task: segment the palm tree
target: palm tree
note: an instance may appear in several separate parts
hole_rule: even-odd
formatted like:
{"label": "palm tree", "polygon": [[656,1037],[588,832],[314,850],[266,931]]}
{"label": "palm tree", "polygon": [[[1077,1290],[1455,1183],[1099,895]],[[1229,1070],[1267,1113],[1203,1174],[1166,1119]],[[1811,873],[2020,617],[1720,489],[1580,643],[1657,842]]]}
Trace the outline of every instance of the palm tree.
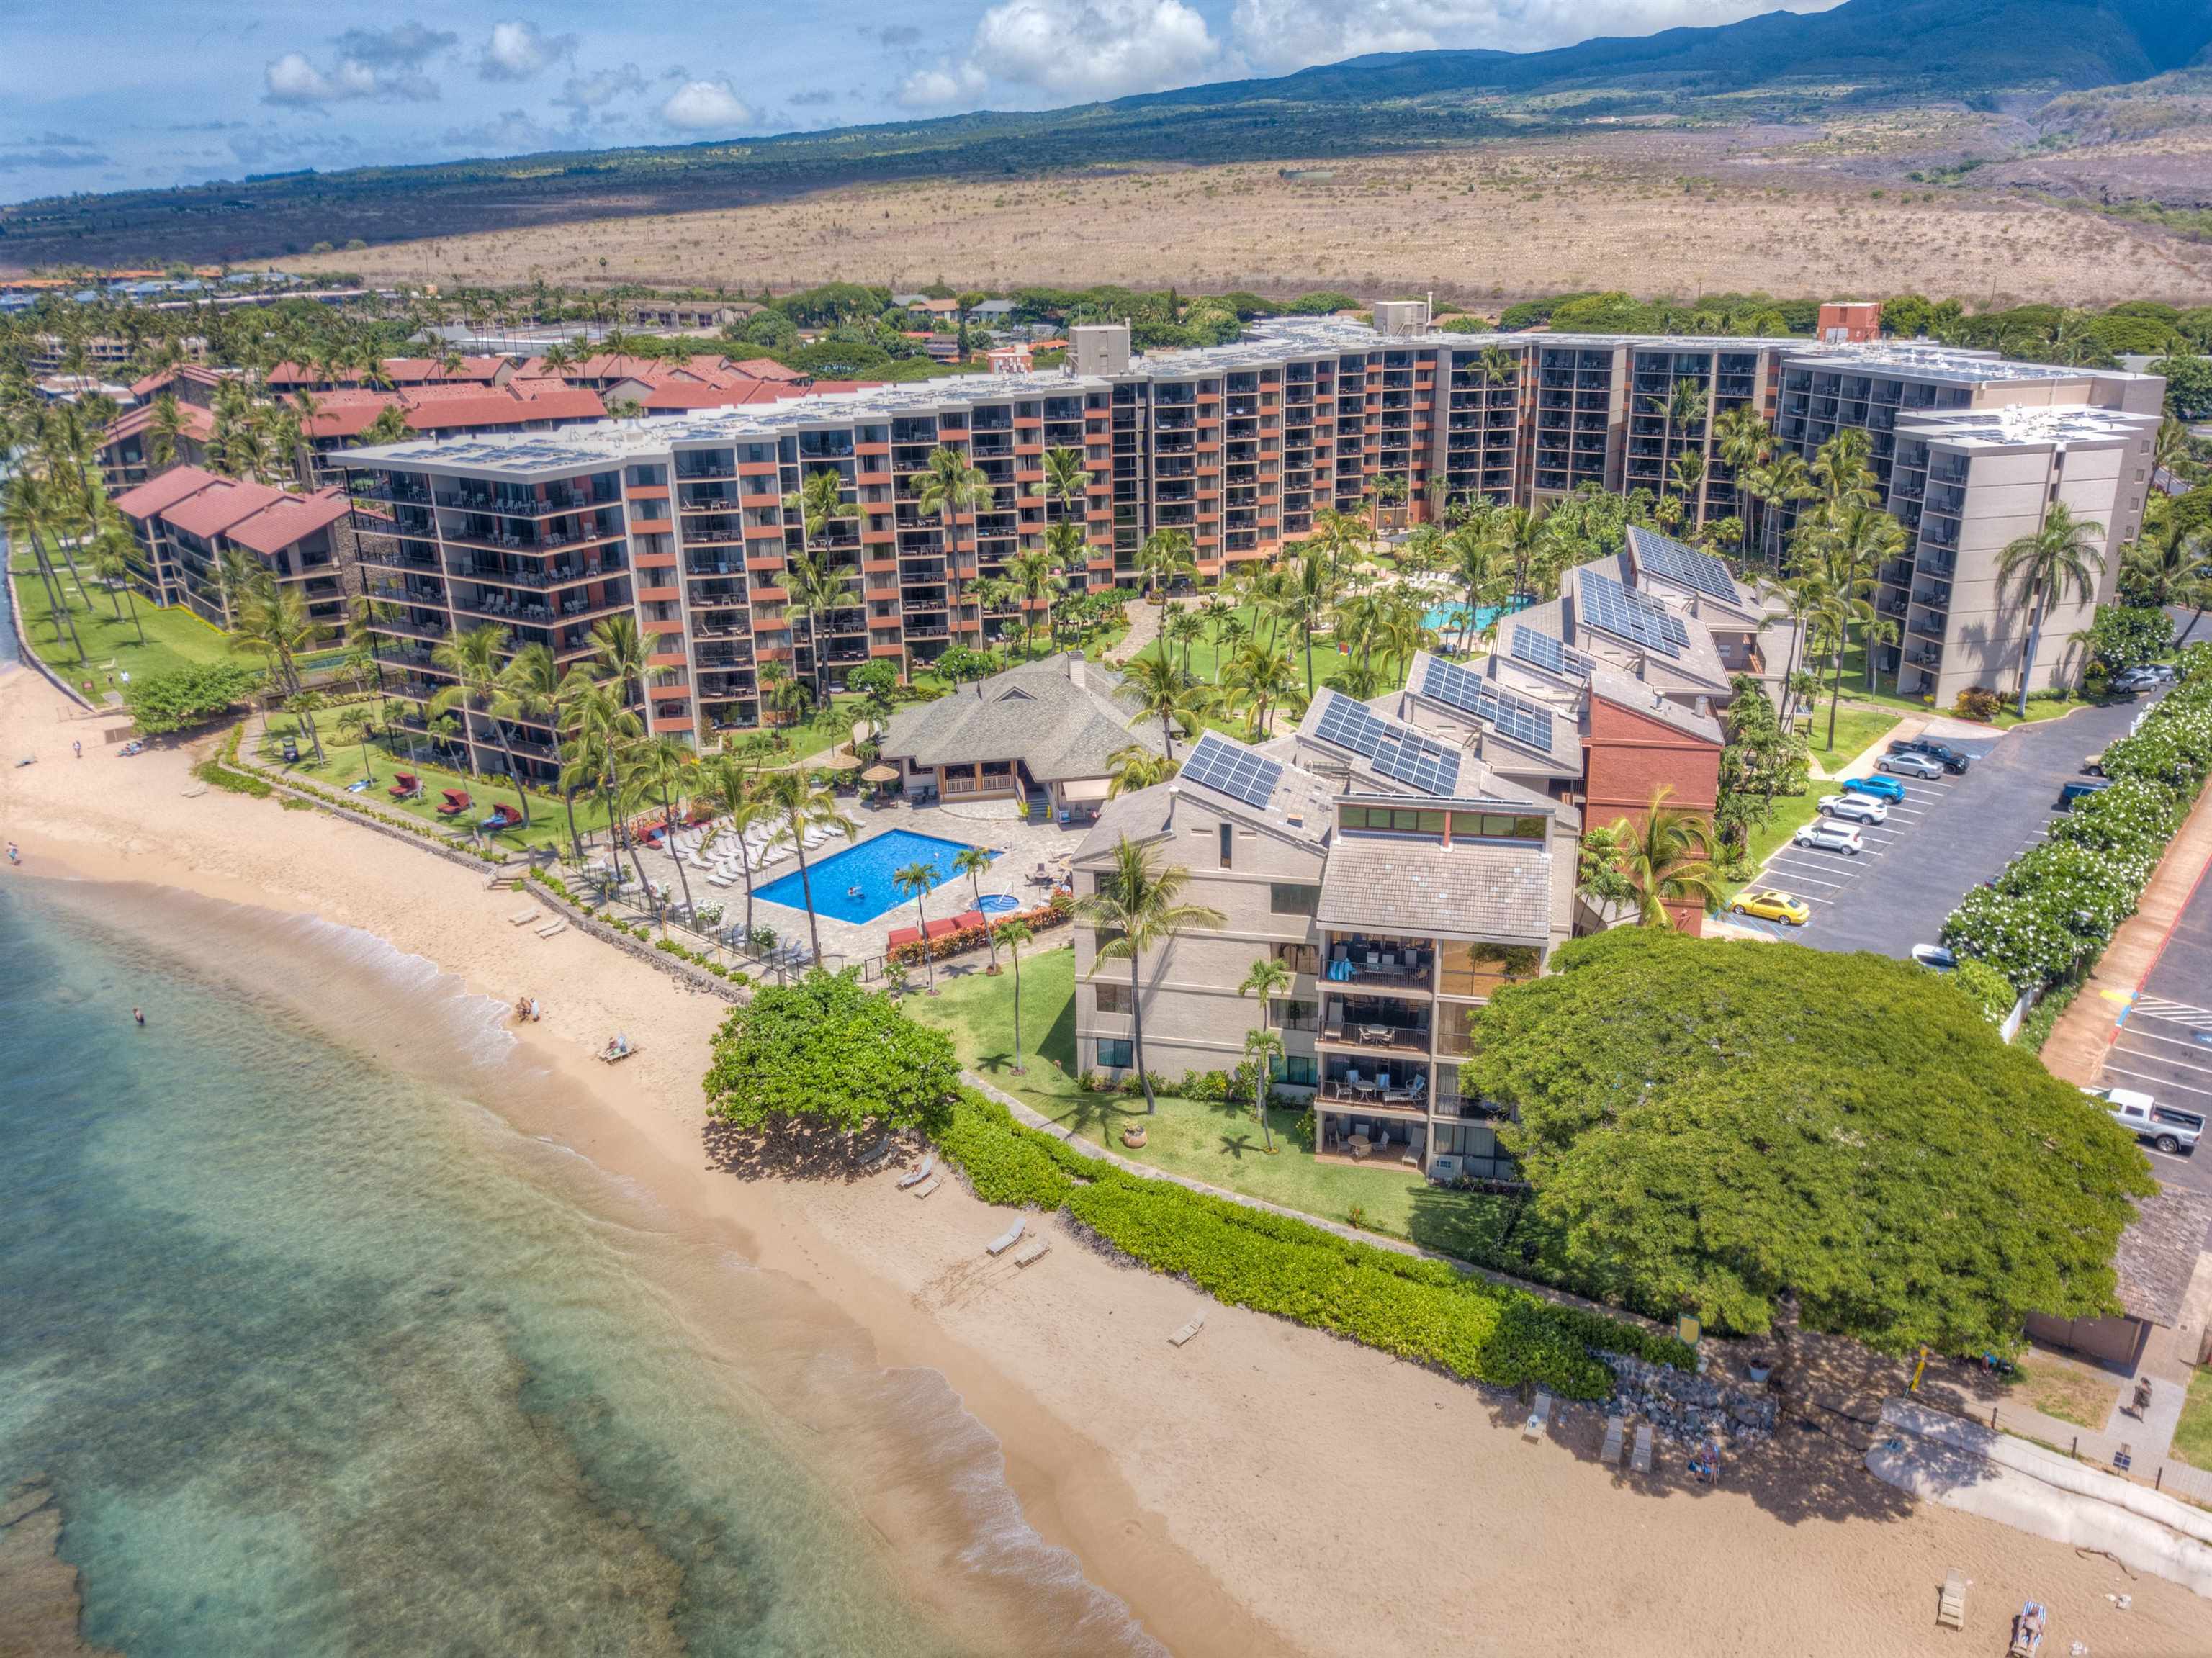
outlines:
{"label": "palm tree", "polygon": [[749,762],[733,754],[723,753],[711,756],[701,763],[700,796],[709,803],[717,816],[727,817],[737,841],[745,889],[744,938],[750,939],[754,920],[751,850],[745,838],[747,832],[767,817],[771,809],[759,785],[758,774]]}
{"label": "palm tree", "polygon": [[1761,554],[1765,556],[1766,542],[1774,541],[1775,513],[1790,504],[1817,498],[1819,492],[1803,458],[1793,450],[1778,452],[1759,471],[1759,498],[1770,510],[1762,517]]}
{"label": "palm tree", "polygon": [[1255,741],[1267,734],[1273,709],[1285,706],[1304,706],[1302,683],[1286,653],[1266,649],[1257,641],[1248,641],[1224,669],[1219,695],[1228,706],[1249,708],[1251,714],[1251,730]]}
{"label": "palm tree", "polygon": [[258,653],[264,658],[279,688],[295,695],[303,689],[297,659],[313,647],[319,632],[299,589],[294,586],[280,586],[271,580],[247,587],[232,621],[229,647],[234,652]]}
{"label": "palm tree", "polygon": [[1865,429],[1856,427],[1844,427],[1821,446],[1809,470],[1812,477],[1832,512],[1840,512],[1854,501],[1869,506],[1879,505],[1875,477],[1868,464],[1872,442]]}
{"label": "palm tree", "polygon": [[1043,492],[1048,503],[1057,499],[1067,518],[1077,519],[1085,515],[1075,504],[1085,497],[1090,479],[1082,449],[1072,446],[1049,449],[1043,454]]}
{"label": "palm tree", "polygon": [[948,581],[957,615],[963,573],[959,565],[958,519],[961,515],[980,513],[993,504],[996,494],[988,475],[974,465],[967,451],[948,445],[940,445],[930,453],[924,471],[916,476],[914,489],[917,513],[938,519],[946,543]]}
{"label": "palm tree", "polygon": [[[1267,1039],[1279,1051],[1281,1044],[1268,1028],[1272,999],[1286,992],[1293,983],[1292,975],[1283,963],[1270,957],[1255,959],[1238,988],[1239,996],[1254,995],[1259,999],[1261,1022],[1258,1029],[1250,1035]],[[1267,1149],[1272,1153],[1272,1139],[1264,1107],[1266,1065],[1255,1057],[1261,1079],[1255,1082],[1255,1109],[1261,1121]],[[1251,1053],[1254,1046],[1248,1037],[1247,1050]]]}
{"label": "palm tree", "polygon": [[411,434],[405,409],[395,403],[382,408],[363,434],[363,444],[372,446],[397,444],[404,441]]}
{"label": "palm tree", "polygon": [[[921,935],[921,945],[927,970],[927,994],[937,995],[934,981],[933,953],[927,934],[927,923],[924,902],[926,896],[937,881],[937,872],[933,865],[917,860],[896,871],[892,879],[901,890],[912,897],[916,905],[918,929]],[[995,962],[995,947],[994,944],[993,952]]]}
{"label": "palm tree", "polygon": [[285,710],[293,715],[300,726],[309,736],[318,768],[326,762],[313,715],[325,706],[325,699],[314,692],[301,691],[286,699],[283,704]]}
{"label": "palm tree", "polygon": [[2014,539],[2002,550],[1998,564],[1998,591],[2017,582],[2032,606],[2029,631],[2021,663],[2018,702],[2018,716],[2025,720],[2033,663],[2047,605],[2066,602],[2069,593],[2076,602],[2087,602],[2094,596],[2098,577],[2097,538],[2104,535],[2103,525],[2075,519],[2064,501],[2052,502],[2039,531]]}
{"label": "palm tree", "polygon": [[1021,945],[1030,941],[1033,935],[1029,925],[1018,919],[1010,919],[993,929],[996,940],[1006,947],[1013,970],[1013,1074],[1024,1074],[1025,1070],[1021,1056],[1022,992],[1018,951]]}
{"label": "palm tree", "polygon": [[1749,504],[1756,502],[1758,475],[1771,456],[1773,439],[1771,428],[1751,404],[1741,404],[1722,413],[1713,422],[1714,452],[1728,468],[1740,496],[1747,504],[1747,514],[1753,518],[1749,539],[1755,545],[1759,544],[1755,513],[1749,512]]}
{"label": "palm tree", "polygon": [[671,836],[670,850],[678,872],[687,914],[696,921],[696,911],[690,891],[684,859],[673,851],[674,799],[678,787],[690,780],[689,774],[696,760],[691,750],[678,738],[665,734],[647,736],[631,746],[626,756],[625,785],[643,799],[659,803]]}
{"label": "palm tree", "polygon": [[807,617],[815,665],[817,697],[823,695],[826,667],[818,635],[821,621],[846,597],[843,579],[830,564],[828,546],[823,544],[833,523],[860,516],[858,505],[846,501],[844,478],[834,466],[823,466],[805,477],[800,490],[783,499],[784,513],[799,519],[804,544],[790,562],[789,585],[793,610]]}
{"label": "palm tree", "polygon": [[39,474],[27,470],[16,473],[7,481],[4,499],[0,501],[0,520],[11,537],[31,544],[35,565],[49,598],[57,641],[65,626],[80,665],[86,659],[60,580],[46,550],[46,537],[56,532],[59,519],[56,502]]}
{"label": "palm tree", "polygon": [[1153,531],[1139,550],[1134,562],[1136,568],[1146,574],[1148,595],[1164,598],[1165,592],[1178,578],[1194,578],[1195,568],[1190,536],[1180,528],[1165,527]]}
{"label": "palm tree", "polygon": [[1719,902],[1725,884],[1711,855],[1717,842],[1709,817],[1665,805],[1673,792],[1671,784],[1656,788],[1640,825],[1621,818],[1613,827],[1614,835],[1626,850],[1624,872],[1635,891],[1641,925],[1670,928],[1674,923],[1667,904],[1696,902],[1705,908]]}
{"label": "palm tree", "polygon": [[149,457],[155,471],[167,470],[178,460],[179,440],[185,429],[185,419],[181,411],[181,404],[173,391],[164,390],[155,398],[149,428]]}
{"label": "palm tree", "polygon": [[1153,786],[1176,774],[1176,766],[1171,759],[1140,744],[1132,743],[1115,749],[1108,758],[1114,769],[1109,789],[1109,799]]}
{"label": "palm tree", "polygon": [[2141,533],[2123,552],[2123,574],[2136,603],[2160,607],[2187,601],[2180,595],[2197,586],[2212,568],[2212,534],[2177,509],[2177,499],[2154,489],[2148,495]]}
{"label": "palm tree", "polygon": [[[453,676],[455,683],[441,688],[433,697],[428,707],[433,716],[459,710],[463,713],[488,710],[498,692],[502,665],[499,658],[507,639],[506,630],[497,623],[488,623],[447,635],[432,649],[433,664]],[[505,755],[510,776],[517,774],[513,752],[501,723],[493,719],[494,732]],[[480,774],[475,758],[474,732],[469,731],[468,762],[471,777]]]}
{"label": "palm tree", "polygon": [[375,726],[375,717],[367,704],[352,703],[342,708],[337,720],[337,730],[341,740],[357,742],[362,753],[364,781],[373,786],[375,780],[370,762],[368,738]]}
{"label": "palm tree", "polygon": [[[549,645],[532,641],[517,650],[500,675],[496,703],[501,718],[557,729],[557,708],[562,677]],[[577,842],[572,799],[564,796],[572,843]],[[527,793],[522,798],[526,829],[529,822]]]}
{"label": "palm tree", "polygon": [[1180,647],[1179,671],[1188,677],[1191,648],[1206,630],[1205,622],[1197,610],[1186,607],[1173,611],[1166,618],[1161,629],[1165,647]]}
{"label": "palm tree", "polygon": [[[980,875],[989,871],[994,857],[993,852],[985,847],[965,844],[956,852],[951,860],[955,870],[969,874],[971,880],[971,895],[975,900],[975,908],[981,913]],[[987,945],[989,954],[988,975],[995,976],[999,971],[996,955],[996,944],[987,925]]]}
{"label": "palm tree", "polygon": [[1129,963],[1133,1058],[1150,1115],[1158,1108],[1144,1054],[1141,957],[1146,950],[1169,948],[1186,928],[1217,929],[1225,925],[1225,917],[1217,909],[1182,901],[1190,878],[1188,869],[1158,863],[1151,848],[1131,841],[1126,835],[1117,841],[1112,868],[1099,878],[1097,890],[1078,902],[1076,913],[1093,925],[1099,941],[1091,975],[1109,961],[1126,960]]}
{"label": "palm tree", "polygon": [[821,958],[817,921],[811,902],[811,878],[805,854],[805,835],[809,828],[834,828],[851,840],[857,833],[857,827],[843,817],[830,790],[811,781],[802,770],[795,768],[767,774],[761,783],[764,799],[783,825],[780,836],[789,841],[796,852],[814,962],[818,967]]}
{"label": "palm tree", "polygon": [[1313,636],[1323,623],[1329,604],[1341,586],[1337,567],[1324,550],[1310,540],[1299,546],[1296,562],[1290,567],[1291,591],[1287,597],[1290,617],[1298,624],[1304,635],[1304,660],[1306,690],[1310,701],[1314,690]]}
{"label": "palm tree", "polygon": [[1139,715],[1159,720],[1167,757],[1171,761],[1174,754],[1172,722],[1182,724],[1188,732],[1195,730],[1211,698],[1208,688],[1195,684],[1169,657],[1164,643],[1158,652],[1144,653],[1127,665],[1125,684],[1135,692]]}
{"label": "palm tree", "polygon": [[1253,1072],[1255,1113],[1262,1128],[1264,1151],[1272,1156],[1274,1151],[1267,1110],[1268,1083],[1273,1060],[1284,1052],[1281,1037],[1264,1026],[1245,1032],[1243,1046]]}
{"label": "palm tree", "polygon": [[112,603],[118,587],[129,607],[140,646],[146,643],[143,625],[137,609],[131,578],[135,568],[136,542],[117,519],[111,507],[104,517],[92,548],[92,562],[95,574],[109,586]]}
{"label": "palm tree", "polygon": [[560,688],[561,714],[568,735],[560,786],[568,793],[587,786],[598,800],[607,820],[617,867],[627,843],[624,821],[612,797],[621,758],[628,745],[642,735],[641,723],[611,683],[575,669],[563,677]]}
{"label": "palm tree", "polygon": [[593,625],[590,634],[595,665],[613,683],[625,707],[642,702],[642,689],[649,649],[635,618],[627,611],[606,617]]}
{"label": "palm tree", "polygon": [[1039,609],[1049,615],[1051,597],[1067,585],[1058,553],[1048,548],[1019,551],[1008,563],[1009,580],[1022,604],[1023,650],[1025,658],[1032,654],[1034,624]]}

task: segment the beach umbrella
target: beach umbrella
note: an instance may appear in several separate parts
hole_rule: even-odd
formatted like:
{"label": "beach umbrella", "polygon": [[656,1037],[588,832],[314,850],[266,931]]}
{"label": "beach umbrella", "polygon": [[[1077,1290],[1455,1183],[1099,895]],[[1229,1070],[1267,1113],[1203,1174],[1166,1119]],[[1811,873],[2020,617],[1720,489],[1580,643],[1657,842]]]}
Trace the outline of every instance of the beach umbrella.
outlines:
{"label": "beach umbrella", "polygon": [[879,784],[898,780],[900,774],[898,770],[885,764],[878,763],[869,768],[861,774],[865,781]]}
{"label": "beach umbrella", "polygon": [[840,751],[833,753],[813,763],[819,769],[839,772],[850,771],[859,768],[861,763],[858,758],[848,753]]}

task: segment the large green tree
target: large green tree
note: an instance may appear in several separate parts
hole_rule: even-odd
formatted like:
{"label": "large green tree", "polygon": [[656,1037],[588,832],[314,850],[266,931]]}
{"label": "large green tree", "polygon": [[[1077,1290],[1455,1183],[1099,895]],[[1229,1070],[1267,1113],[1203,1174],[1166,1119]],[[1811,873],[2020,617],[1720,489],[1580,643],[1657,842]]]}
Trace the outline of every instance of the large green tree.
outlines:
{"label": "large green tree", "polygon": [[949,1037],[906,1018],[884,995],[864,989],[850,970],[843,974],[811,973],[791,986],[760,987],[748,1005],[733,1010],[713,1041],[711,1064],[703,1082],[709,1116],[744,1128],[759,1127],[781,1120],[801,1120],[848,1133],[870,1127],[934,1131],[948,1119],[960,1075]]}
{"label": "large green tree", "polygon": [[2015,1351],[2027,1314],[2093,1317],[2113,1309],[2113,1248],[2153,1181],[2130,1138],[2027,1051],[2006,1045],[1968,999],[1907,963],[1755,943],[1692,939],[1658,929],[1622,929],[1561,946],[1546,978],[1501,990],[1480,1015],[1463,1091],[1508,1103],[1516,1121],[1504,1133],[1575,1281],[1662,1316],[1692,1311],[1718,1328],[1762,1333],[1793,1302],[1806,1324],[1900,1354],[1923,1343],[1947,1354]]}

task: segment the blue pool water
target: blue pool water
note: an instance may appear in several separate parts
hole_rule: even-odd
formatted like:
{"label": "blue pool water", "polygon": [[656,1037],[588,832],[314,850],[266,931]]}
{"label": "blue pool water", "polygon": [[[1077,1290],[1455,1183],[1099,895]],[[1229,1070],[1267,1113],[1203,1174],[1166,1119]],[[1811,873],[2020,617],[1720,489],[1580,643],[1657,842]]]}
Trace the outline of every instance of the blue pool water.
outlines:
{"label": "blue pool water", "polygon": [[994,894],[983,896],[975,906],[986,914],[1000,914],[1014,912],[1020,908],[1020,901],[1011,895]]}
{"label": "blue pool water", "polygon": [[[1425,613],[1422,624],[1429,630],[1457,632],[1467,613],[1464,604],[1451,604],[1432,607]],[[1523,607],[1518,603],[1508,607],[1482,606],[1475,611],[1474,631],[1478,635],[1506,610],[1517,610]]]}
{"label": "blue pool water", "polygon": [[[958,874],[951,860],[964,843],[896,829],[817,862],[810,860],[807,872],[816,914],[856,924],[870,922],[896,906],[913,902],[893,879],[896,872],[919,861],[936,871],[938,886]],[[801,878],[797,870],[757,890],[757,899],[801,910],[805,906]]]}

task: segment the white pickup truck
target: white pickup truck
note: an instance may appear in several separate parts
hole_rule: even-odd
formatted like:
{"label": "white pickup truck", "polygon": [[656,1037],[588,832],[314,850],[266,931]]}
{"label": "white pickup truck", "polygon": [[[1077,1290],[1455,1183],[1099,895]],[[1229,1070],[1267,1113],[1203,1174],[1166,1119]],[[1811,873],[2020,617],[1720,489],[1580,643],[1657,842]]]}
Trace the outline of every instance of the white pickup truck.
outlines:
{"label": "white pickup truck", "polygon": [[2199,1114],[2182,1108],[2159,1105],[2151,1096],[2135,1090],[2113,1088],[2087,1088],[2082,1091],[2104,1103],[2111,1117],[2162,1152],[2171,1155],[2192,1152],[2203,1131],[2206,1121]]}

